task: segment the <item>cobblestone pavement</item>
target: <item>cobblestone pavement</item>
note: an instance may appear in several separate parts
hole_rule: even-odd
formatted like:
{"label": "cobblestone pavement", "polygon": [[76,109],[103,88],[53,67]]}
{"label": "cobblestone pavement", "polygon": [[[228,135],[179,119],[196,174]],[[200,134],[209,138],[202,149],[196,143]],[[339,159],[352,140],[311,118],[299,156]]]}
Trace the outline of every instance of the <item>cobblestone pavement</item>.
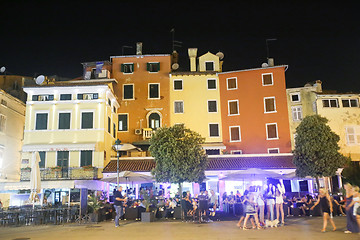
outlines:
{"label": "cobblestone pavement", "polygon": [[27,226],[17,227],[0,227],[0,239],[18,240],[29,239],[43,239],[49,240],[64,239],[68,240],[77,239],[87,240],[98,239],[102,240],[119,239],[154,239],[158,240],[165,239],[184,239],[188,240],[195,239],[203,239],[210,240],[217,239],[221,240],[234,239],[274,239],[279,240],[284,239],[288,240],[295,239],[299,239],[306,240],[315,239],[319,240],[324,239],[329,240],[334,239],[338,240],[345,239],[360,239],[360,234],[345,234],[346,217],[335,217],[334,220],[337,226],[337,231],[331,233],[331,226],[327,226],[329,231],[321,234],[322,222],[322,217],[294,217],[286,219],[286,225],[281,227],[256,230],[250,230],[244,231],[236,227],[236,221],[217,221],[210,223],[201,223],[174,221],[161,221],[149,223],[145,223],[130,221],[122,221],[120,227],[115,228],[113,222],[102,222],[98,224],[90,224],[80,225],[76,224],[56,225]]}

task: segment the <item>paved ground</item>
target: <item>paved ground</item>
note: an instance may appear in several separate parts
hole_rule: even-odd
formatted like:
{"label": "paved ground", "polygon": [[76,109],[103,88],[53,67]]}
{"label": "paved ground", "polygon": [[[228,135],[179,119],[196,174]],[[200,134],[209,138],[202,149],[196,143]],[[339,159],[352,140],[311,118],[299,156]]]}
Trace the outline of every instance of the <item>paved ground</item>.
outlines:
{"label": "paved ground", "polygon": [[120,227],[115,228],[113,222],[103,222],[98,224],[76,225],[78,224],[30,226],[16,227],[0,227],[0,239],[18,240],[29,239],[42,239],[47,240],[64,239],[68,240],[77,239],[87,240],[98,239],[102,240],[123,239],[154,239],[159,240],[164,239],[168,240],[173,239],[184,239],[188,240],[195,239],[203,239],[210,240],[217,239],[221,240],[234,239],[274,239],[279,240],[284,239],[289,240],[296,239],[307,240],[314,239],[319,240],[324,239],[329,240],[334,239],[338,240],[345,239],[360,239],[360,234],[344,234],[346,223],[346,217],[335,217],[334,220],[337,226],[338,230],[334,232],[330,231],[331,227],[329,227],[329,232],[321,233],[322,221],[320,217],[293,218],[286,219],[287,223],[284,227],[256,230],[241,230],[235,226],[236,221],[217,221],[210,223],[205,223],[201,224],[190,222],[185,223],[180,221],[159,222],[145,223],[130,221],[122,221]]}

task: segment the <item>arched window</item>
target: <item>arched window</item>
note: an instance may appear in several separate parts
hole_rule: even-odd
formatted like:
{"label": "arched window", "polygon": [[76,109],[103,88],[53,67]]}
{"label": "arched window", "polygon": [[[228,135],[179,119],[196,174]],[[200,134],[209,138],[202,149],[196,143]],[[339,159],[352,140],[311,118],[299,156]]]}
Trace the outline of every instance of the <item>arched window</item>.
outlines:
{"label": "arched window", "polygon": [[160,114],[156,113],[157,112],[152,112],[148,117],[148,124],[149,128],[152,128],[154,130],[160,127],[161,127],[161,118]]}

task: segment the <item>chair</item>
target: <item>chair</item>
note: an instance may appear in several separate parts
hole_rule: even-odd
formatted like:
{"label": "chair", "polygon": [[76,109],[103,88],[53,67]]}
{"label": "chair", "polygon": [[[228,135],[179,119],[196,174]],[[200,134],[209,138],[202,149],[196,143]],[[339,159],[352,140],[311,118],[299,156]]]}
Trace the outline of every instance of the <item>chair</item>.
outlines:
{"label": "chair", "polygon": [[199,212],[199,222],[205,221],[204,220],[204,216],[207,217],[208,217],[208,210],[209,212],[208,201],[206,200],[199,200],[199,204],[198,208]]}
{"label": "chair", "polygon": [[188,207],[185,200],[182,199],[181,201],[181,205],[183,212],[182,210],[183,216],[183,220],[187,221],[192,219],[193,217],[191,213],[190,214],[191,209],[188,209]]}

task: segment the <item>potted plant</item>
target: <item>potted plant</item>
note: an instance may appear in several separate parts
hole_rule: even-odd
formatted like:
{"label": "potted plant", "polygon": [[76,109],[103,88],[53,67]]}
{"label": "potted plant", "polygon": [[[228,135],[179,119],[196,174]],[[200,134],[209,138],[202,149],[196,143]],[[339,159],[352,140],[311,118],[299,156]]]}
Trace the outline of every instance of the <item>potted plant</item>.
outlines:
{"label": "potted plant", "polygon": [[142,189],[141,192],[140,192],[143,197],[143,201],[142,202],[146,210],[146,211],[141,213],[141,221],[144,222],[150,222],[154,221],[155,217],[155,215],[154,211],[151,211],[151,207],[154,203],[155,201],[155,199],[152,195],[151,197],[150,193],[146,191],[148,190]]}
{"label": "potted plant", "polygon": [[88,213],[90,214],[90,218],[92,222],[98,222],[100,221],[99,212],[101,208],[102,208],[104,204],[103,200],[100,199],[100,195],[95,194],[93,195],[88,196]]}
{"label": "potted plant", "polygon": [[56,167],[52,167],[51,170],[56,172],[61,171],[62,168],[59,166],[54,166]]}
{"label": "potted plant", "polygon": [[82,170],[88,171],[92,170],[95,168],[91,165],[87,165],[82,167],[84,169]]}

